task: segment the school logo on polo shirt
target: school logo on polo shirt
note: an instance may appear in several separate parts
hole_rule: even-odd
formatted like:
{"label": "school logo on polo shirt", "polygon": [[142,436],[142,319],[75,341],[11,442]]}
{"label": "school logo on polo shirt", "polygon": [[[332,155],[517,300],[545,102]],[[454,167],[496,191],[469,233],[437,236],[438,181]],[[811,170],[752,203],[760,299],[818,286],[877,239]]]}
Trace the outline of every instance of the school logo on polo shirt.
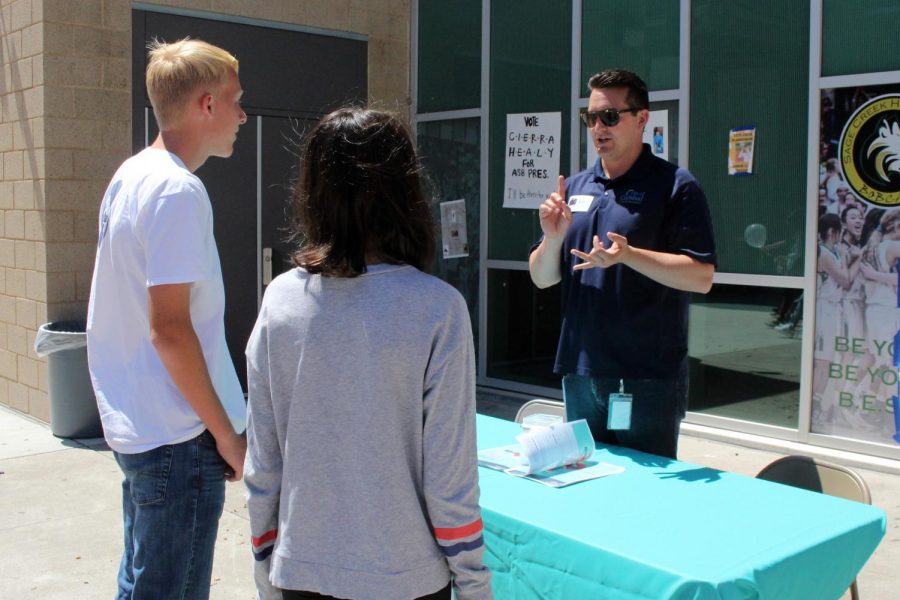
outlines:
{"label": "school logo on polo shirt", "polygon": [[841,135],[839,154],[842,167],[848,183],[852,190],[869,203],[882,207],[900,207],[900,93],[891,93],[874,98],[859,107],[847,122]]}
{"label": "school logo on polo shirt", "polygon": [[629,189],[629,190],[617,197],[617,201],[621,204],[640,204],[643,200],[645,193]]}

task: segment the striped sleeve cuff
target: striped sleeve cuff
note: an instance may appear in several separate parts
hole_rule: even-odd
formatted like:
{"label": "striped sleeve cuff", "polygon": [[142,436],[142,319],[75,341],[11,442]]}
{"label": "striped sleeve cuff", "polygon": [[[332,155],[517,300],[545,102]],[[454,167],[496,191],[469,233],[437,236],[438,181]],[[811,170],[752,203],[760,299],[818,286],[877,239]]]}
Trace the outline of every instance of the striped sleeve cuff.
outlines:
{"label": "striped sleeve cuff", "polygon": [[273,529],[264,533],[258,537],[252,537],[251,539],[253,555],[256,561],[262,561],[270,556],[274,547],[277,536],[277,529]]}
{"label": "striped sleeve cuff", "polygon": [[435,537],[443,553],[448,557],[453,557],[462,552],[476,549],[484,545],[482,536],[483,524],[480,518],[475,521],[464,526],[452,528],[434,528]]}

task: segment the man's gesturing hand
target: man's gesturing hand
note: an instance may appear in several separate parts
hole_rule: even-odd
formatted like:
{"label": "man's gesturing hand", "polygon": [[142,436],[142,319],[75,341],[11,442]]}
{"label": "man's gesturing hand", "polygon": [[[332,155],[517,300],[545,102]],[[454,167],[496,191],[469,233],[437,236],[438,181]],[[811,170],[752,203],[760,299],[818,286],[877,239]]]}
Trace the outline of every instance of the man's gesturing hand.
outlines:
{"label": "man's gesturing hand", "polygon": [[571,253],[586,262],[573,266],[573,270],[582,270],[597,267],[605,268],[624,261],[630,249],[627,238],[616,233],[608,232],[607,235],[611,243],[608,249],[604,248],[599,236],[594,235],[593,240],[593,249],[588,253],[575,249],[570,250]]}
{"label": "man's gesturing hand", "polygon": [[539,213],[540,225],[545,237],[545,238],[554,239],[562,238],[565,234],[572,220],[572,213],[566,202],[565,193],[565,177],[560,175],[558,179],[558,191],[551,193],[539,207]]}

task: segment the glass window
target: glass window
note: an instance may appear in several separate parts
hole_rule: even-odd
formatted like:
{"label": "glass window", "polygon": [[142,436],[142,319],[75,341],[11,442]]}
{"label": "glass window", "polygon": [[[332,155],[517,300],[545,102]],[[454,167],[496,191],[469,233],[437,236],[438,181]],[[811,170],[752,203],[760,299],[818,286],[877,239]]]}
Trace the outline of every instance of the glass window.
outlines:
{"label": "glass window", "polygon": [[[541,235],[536,210],[502,208],[506,142],[506,115],[533,112],[561,112],[560,168],[565,170],[569,162],[569,133],[568,129],[571,79],[571,22],[572,10],[570,1],[516,0],[495,0],[491,2],[490,123],[489,244],[488,255],[490,259],[527,261],[530,245]],[[555,189],[556,175],[548,179],[548,194]]]}
{"label": "glass window", "polygon": [[[695,0],[692,5],[690,137],[690,168],[708,195],[716,237],[720,272],[802,276],[806,206],[809,3],[792,3],[795,8],[786,12],[782,0]],[[743,127],[756,128],[752,175],[737,176],[727,174],[729,130]]]}
{"label": "glass window", "polygon": [[900,5],[894,0],[825,0],[823,7],[822,76],[828,76],[900,70],[900,54],[897,47],[898,33],[900,29]]}
{"label": "glass window", "polygon": [[532,284],[528,271],[489,269],[488,274],[487,357],[487,376],[495,378],[554,388],[560,388],[560,377],[552,373],[559,334],[560,304],[560,291],[556,286],[541,290]]}
{"label": "glass window", "polygon": [[581,76],[583,98],[588,96],[587,81],[591,75],[608,68],[625,68],[638,74],[647,84],[650,90],[678,89],[679,85],[679,2],[674,1],[662,2],[658,0],[588,0],[583,3],[582,40],[582,71]]}
{"label": "glass window", "polygon": [[693,295],[689,320],[689,411],[797,429],[798,425],[801,355],[802,307],[801,290],[728,285],[715,285],[708,295]]}
{"label": "glass window", "polygon": [[418,6],[419,11],[418,36],[418,111],[422,113],[477,108],[481,105],[481,25],[482,17],[481,0],[456,0],[449,2],[430,0],[420,0]]}
{"label": "glass window", "polygon": [[[478,289],[480,253],[480,120],[476,118],[444,121],[423,122],[418,125],[417,138],[421,160],[426,172],[426,184],[430,190],[429,196],[434,202],[433,213],[438,226],[437,249],[433,273],[457,288],[464,295],[469,308],[476,348],[478,348]],[[465,200],[466,230],[468,256],[444,259],[442,253],[440,202]]]}

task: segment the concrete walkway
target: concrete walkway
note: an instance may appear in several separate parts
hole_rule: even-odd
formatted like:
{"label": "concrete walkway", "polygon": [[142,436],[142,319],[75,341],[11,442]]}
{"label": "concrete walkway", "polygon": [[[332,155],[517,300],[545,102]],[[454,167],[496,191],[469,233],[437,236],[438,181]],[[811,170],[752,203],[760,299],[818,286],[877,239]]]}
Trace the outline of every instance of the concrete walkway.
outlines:
{"label": "concrete walkway", "polygon": [[[121,551],[121,474],[103,440],[63,440],[53,437],[47,425],[0,405],[0,597],[14,599],[40,598],[44,600],[109,600],[115,596],[115,578]],[[225,509],[217,542],[211,596],[215,600],[256,598],[252,582],[249,528],[242,484],[227,484]],[[858,577],[861,600],[891,600],[898,597],[900,554],[900,476],[858,469],[871,488],[874,504],[887,511],[887,534]],[[682,435],[679,458],[692,463],[748,475],[754,474],[779,454]],[[509,419],[510,409],[484,403],[479,411]]]}

